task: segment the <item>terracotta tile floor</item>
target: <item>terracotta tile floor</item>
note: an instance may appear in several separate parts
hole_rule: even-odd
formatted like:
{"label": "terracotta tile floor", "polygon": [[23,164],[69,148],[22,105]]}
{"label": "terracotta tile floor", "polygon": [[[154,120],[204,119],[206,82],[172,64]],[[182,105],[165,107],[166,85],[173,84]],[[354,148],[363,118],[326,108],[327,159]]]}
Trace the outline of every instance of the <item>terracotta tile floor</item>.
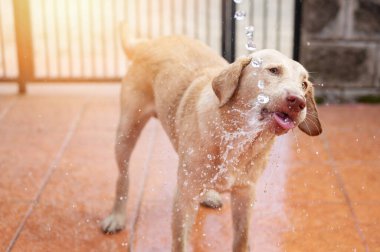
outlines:
{"label": "terracotta tile floor", "polygon": [[[134,251],[170,251],[171,236],[170,225],[171,208],[176,179],[176,167],[177,157],[159,123],[152,119],[144,130],[131,160],[131,181],[130,196],[127,209],[128,214],[127,229],[115,235],[103,235],[99,229],[99,222],[111,209],[117,172],[113,151],[113,146],[116,124],[118,120],[118,86],[50,87],[31,88],[31,92],[25,96],[0,93],[0,251],[127,251],[129,246]],[[270,165],[257,185],[257,199],[253,214],[251,242],[252,251],[380,251],[380,106],[359,105],[321,106],[320,112],[325,131],[320,137],[310,138],[298,131],[279,138],[272,153]],[[229,196],[225,194],[223,208],[219,210],[201,209],[198,215],[192,239],[193,251],[230,251],[232,239]]]}

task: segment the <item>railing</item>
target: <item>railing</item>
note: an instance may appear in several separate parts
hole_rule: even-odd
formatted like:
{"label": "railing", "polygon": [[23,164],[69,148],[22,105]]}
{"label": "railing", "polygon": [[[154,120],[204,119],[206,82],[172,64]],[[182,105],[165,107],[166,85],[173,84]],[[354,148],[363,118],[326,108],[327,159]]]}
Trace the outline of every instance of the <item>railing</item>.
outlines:
{"label": "railing", "polygon": [[[203,41],[223,55],[228,61],[233,61],[236,55],[246,54],[244,38],[244,24],[255,24],[256,32],[255,40],[259,48],[271,47],[279,49],[291,56],[293,43],[294,0],[246,0],[236,6],[232,0],[84,0],[0,0],[0,82],[18,82],[20,92],[26,92],[25,83],[90,82],[104,82],[119,81],[126,69],[126,61],[119,42],[119,22],[127,22],[129,29],[128,35],[132,38],[150,38],[173,34],[183,34]],[[236,21],[232,18],[236,9],[243,9],[248,12],[245,21]]]}

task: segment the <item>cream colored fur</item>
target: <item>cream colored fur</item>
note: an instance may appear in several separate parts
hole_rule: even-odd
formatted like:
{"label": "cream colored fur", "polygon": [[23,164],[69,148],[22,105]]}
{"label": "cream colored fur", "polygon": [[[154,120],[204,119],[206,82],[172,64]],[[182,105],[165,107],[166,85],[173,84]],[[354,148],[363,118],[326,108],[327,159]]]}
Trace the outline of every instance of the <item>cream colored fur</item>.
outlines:
{"label": "cream colored fur", "polygon": [[[201,42],[184,37],[172,36],[149,41],[134,46],[124,45],[126,54],[130,56],[131,64],[123,81],[121,96],[121,115],[117,133],[116,156],[120,173],[117,183],[116,198],[112,214],[103,221],[102,228],[107,233],[117,232],[125,226],[125,206],[128,195],[128,168],[130,156],[141,130],[150,117],[154,116],[159,119],[179,156],[177,191],[173,208],[172,233],[172,251],[186,251],[188,247],[189,235],[200,202],[217,203],[221,200],[217,192],[231,192],[234,234],[233,251],[249,251],[249,238],[250,209],[254,201],[255,183],[266,165],[267,157],[276,136],[288,132],[275,123],[274,116],[275,111],[287,111],[296,125],[310,135],[320,134],[321,129],[313,98],[312,85],[308,79],[308,73],[300,64],[273,50],[262,50],[229,64],[215,52]],[[307,107],[297,112],[284,101],[289,94],[295,95],[302,100],[307,100]],[[266,104],[257,103],[257,96],[260,92],[266,94],[271,100]],[[259,58],[264,61],[259,69],[252,66],[251,61]],[[260,80],[265,81],[265,88],[261,91],[256,84]],[[278,74],[274,74],[274,69],[279,70]],[[129,42],[124,38],[124,44]]]}

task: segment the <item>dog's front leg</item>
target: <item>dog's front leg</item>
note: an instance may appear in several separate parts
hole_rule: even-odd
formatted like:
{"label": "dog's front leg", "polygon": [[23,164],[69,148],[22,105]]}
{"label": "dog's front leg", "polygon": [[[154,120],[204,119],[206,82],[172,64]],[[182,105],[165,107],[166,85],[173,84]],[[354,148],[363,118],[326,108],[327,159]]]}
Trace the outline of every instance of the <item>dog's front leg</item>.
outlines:
{"label": "dog's front leg", "polygon": [[233,249],[234,252],[244,252],[249,251],[249,231],[251,211],[251,207],[253,203],[254,197],[254,191],[252,186],[245,186],[243,187],[236,187],[232,188],[231,195],[231,202],[234,232]]}
{"label": "dog's front leg", "polygon": [[172,239],[173,237],[172,246],[172,252],[180,252],[187,251],[188,245],[189,235],[191,232],[194,221],[198,210],[199,204],[199,200],[197,200],[197,195],[190,190],[186,190],[183,186],[178,186],[177,191],[174,202],[173,208],[172,231]]}

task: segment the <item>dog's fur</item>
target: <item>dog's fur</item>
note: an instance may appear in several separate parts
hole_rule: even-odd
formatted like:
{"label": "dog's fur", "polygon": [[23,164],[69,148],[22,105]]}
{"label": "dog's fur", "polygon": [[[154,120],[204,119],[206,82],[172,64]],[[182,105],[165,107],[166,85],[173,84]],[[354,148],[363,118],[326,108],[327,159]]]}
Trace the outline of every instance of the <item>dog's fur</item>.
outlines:
{"label": "dog's fur", "polygon": [[[276,136],[288,132],[275,121],[275,112],[285,112],[295,125],[309,135],[318,135],[322,131],[313,97],[313,88],[308,78],[308,73],[300,64],[273,50],[262,50],[238,59],[230,65],[216,53],[201,42],[184,37],[171,36],[145,42],[132,47],[127,41],[123,42],[127,56],[132,61],[127,74],[123,81],[121,96],[121,115],[117,134],[116,155],[120,173],[117,183],[116,199],[112,214],[103,221],[102,226],[104,232],[113,233],[123,228],[126,220],[125,209],[128,193],[128,164],[131,153],[142,129],[150,117],[155,116],[160,120],[173,145],[179,156],[177,191],[173,208],[172,233],[172,251],[186,251],[189,235],[199,204],[203,202],[216,207],[220,205],[218,192],[231,191],[234,236],[233,251],[247,251],[251,206],[254,200],[254,185],[266,165],[267,157]],[[268,103],[257,103],[258,93],[266,94],[270,99]],[[255,68],[250,62],[259,58],[263,60],[262,66]],[[300,104],[290,104],[287,100],[290,95],[295,96]],[[259,80],[264,80],[265,87],[261,90],[257,85]],[[302,103],[307,106],[304,110]]]}

